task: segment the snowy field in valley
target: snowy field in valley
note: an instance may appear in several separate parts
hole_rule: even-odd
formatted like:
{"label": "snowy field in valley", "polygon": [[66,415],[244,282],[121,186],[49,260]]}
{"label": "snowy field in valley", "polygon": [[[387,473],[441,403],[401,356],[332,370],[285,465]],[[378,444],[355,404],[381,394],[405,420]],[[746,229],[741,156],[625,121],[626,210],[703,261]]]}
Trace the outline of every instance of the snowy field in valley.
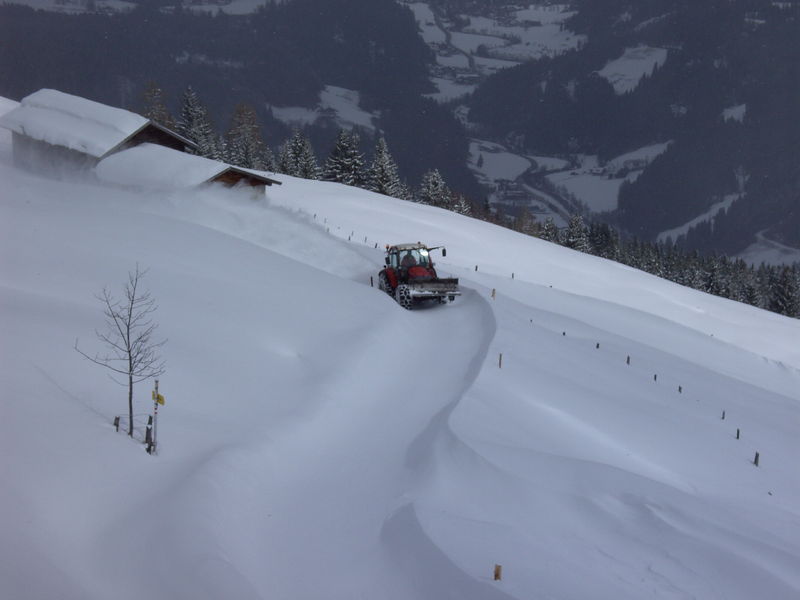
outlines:
{"label": "snowy field in valley", "polygon": [[273,116],[279,120],[291,125],[308,125],[312,124],[322,117],[331,115],[340,126],[348,128],[355,126],[362,127],[370,130],[374,129],[372,114],[360,108],[360,92],[326,84],[321,92],[318,106],[314,108],[269,106]]}
{"label": "snowy field in valley", "polygon": [[436,52],[437,69],[431,74],[431,81],[437,86],[437,92],[426,95],[441,102],[454,100],[474,91],[476,85],[462,80],[464,76],[489,76],[500,70],[518,65],[522,62],[560,54],[578,47],[586,41],[586,37],[562,28],[563,22],[576,13],[568,11],[567,5],[556,4],[550,5],[531,4],[526,8],[513,11],[502,20],[483,16],[461,15],[464,26],[437,19],[430,4],[422,2],[413,2],[405,4],[413,11],[422,39]]}
{"label": "snowy field in valley", "polygon": [[507,151],[503,146],[491,142],[479,140],[470,140],[469,166],[478,178],[480,182],[491,185],[500,180],[513,181],[524,174],[532,165],[531,161],[527,158]]}
{"label": "snowy field in valley", "polygon": [[435,16],[428,3],[416,2],[407,5],[413,12],[423,39],[427,44],[445,44],[447,40],[447,35],[445,31],[438,26]]}
{"label": "snowy field in valley", "polygon": [[[632,269],[456,214],[343,186],[274,176],[284,183],[256,199],[246,190],[217,187],[147,191],[102,185],[92,180],[55,181],[10,165],[9,135],[0,136],[0,547],[0,579],[4,598],[87,600],[161,598],[460,600],[555,598],[632,599],[651,597],[791,600],[800,596],[800,321],[684,288]],[[149,269],[143,282],[158,301],[157,320],[167,366],[160,388],[166,399],[158,420],[159,454],[153,457],[111,425],[114,415],[124,414],[127,392],[72,349],[101,350],[93,332],[104,324],[96,294],[106,286],[115,294],[136,264]],[[383,244],[417,240],[448,247],[439,271],[460,278],[464,295],[451,304],[406,311],[369,283],[381,265]],[[152,408],[149,385],[138,384],[135,394],[139,423]],[[502,581],[492,581],[494,565],[502,565]]]}
{"label": "snowy field in valley", "polygon": [[634,48],[627,48],[621,57],[610,61],[597,73],[609,81],[617,94],[623,94],[634,90],[645,75],[650,75],[656,67],[664,64],[667,58],[667,50],[662,48],[654,48],[646,46],[638,46]]}
{"label": "snowy field in valley", "polygon": [[765,237],[764,232],[757,233],[757,241],[752,244],[737,256],[749,264],[756,266],[760,265],[762,262],[768,264],[791,264],[796,262],[800,262],[800,249],[787,246]]}

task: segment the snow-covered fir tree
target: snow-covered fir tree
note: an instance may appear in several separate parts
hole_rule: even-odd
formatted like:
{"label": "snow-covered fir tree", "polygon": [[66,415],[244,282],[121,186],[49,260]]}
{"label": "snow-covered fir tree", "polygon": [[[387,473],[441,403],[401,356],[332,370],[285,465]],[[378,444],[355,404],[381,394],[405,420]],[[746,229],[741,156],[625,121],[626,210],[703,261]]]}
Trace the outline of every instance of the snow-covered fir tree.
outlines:
{"label": "snow-covered fir tree", "polygon": [[308,139],[299,129],[295,129],[290,139],[285,142],[281,150],[277,167],[280,172],[297,177],[316,180],[320,178],[320,172],[316,158],[310,143]]}
{"label": "snow-covered fir tree", "polygon": [[783,266],[780,271],[774,274],[772,278],[772,294],[768,308],[774,312],[788,316],[795,317],[800,316],[800,291],[795,273],[789,266]]}
{"label": "snow-covered fir tree", "polygon": [[589,242],[588,231],[581,216],[577,214],[570,218],[567,229],[565,238],[564,245],[575,250],[582,252],[589,252],[591,248]]}
{"label": "snow-covered fir tree", "polygon": [[215,132],[207,109],[201,102],[195,91],[189,86],[183,94],[177,132],[197,145],[197,155],[218,160],[223,160],[223,154],[219,143],[219,139]]}
{"label": "snow-covered fir tree", "polygon": [[323,170],[323,180],[337,182],[353,186],[363,187],[365,183],[364,164],[363,157],[359,150],[360,139],[357,133],[340,130],[334,147],[326,161]]}
{"label": "snow-covered fir tree", "polygon": [[378,193],[393,197],[407,199],[408,197],[407,191],[399,178],[397,166],[389,151],[385,138],[380,137],[376,143],[373,160],[370,168],[368,172],[368,189]]}
{"label": "snow-covered fir tree", "polygon": [[416,197],[417,202],[443,208],[451,209],[452,203],[452,194],[438,170],[438,169],[427,171],[423,176]]}
{"label": "snow-covered fir tree", "polygon": [[556,226],[552,217],[548,216],[545,221],[540,233],[540,239],[551,242],[559,243],[559,232]]}
{"label": "snow-covered fir tree", "polygon": [[239,104],[234,111],[229,129],[226,135],[226,156],[229,163],[243,167],[266,171],[275,171],[274,159],[270,149],[264,144],[261,132],[261,126],[255,111],[253,107],[247,104]]}
{"label": "snow-covered fir tree", "polygon": [[465,196],[460,194],[454,197],[454,201],[451,207],[452,211],[462,215],[471,216],[473,211],[472,210],[472,206]]}
{"label": "snow-covered fir tree", "polygon": [[142,97],[143,105],[142,115],[150,120],[171,130],[176,130],[176,125],[175,120],[170,113],[166,105],[164,98],[164,92],[155,82],[150,81],[147,85]]}

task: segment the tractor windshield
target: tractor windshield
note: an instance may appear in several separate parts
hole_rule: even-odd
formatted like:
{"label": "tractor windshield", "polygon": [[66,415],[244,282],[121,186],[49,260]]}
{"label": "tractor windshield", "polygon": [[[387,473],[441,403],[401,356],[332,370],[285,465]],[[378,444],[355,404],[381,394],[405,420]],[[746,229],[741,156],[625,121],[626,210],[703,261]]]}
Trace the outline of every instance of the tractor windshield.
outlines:
{"label": "tractor windshield", "polygon": [[425,248],[411,248],[400,251],[400,266],[406,268],[417,266],[430,267],[430,260],[428,250]]}

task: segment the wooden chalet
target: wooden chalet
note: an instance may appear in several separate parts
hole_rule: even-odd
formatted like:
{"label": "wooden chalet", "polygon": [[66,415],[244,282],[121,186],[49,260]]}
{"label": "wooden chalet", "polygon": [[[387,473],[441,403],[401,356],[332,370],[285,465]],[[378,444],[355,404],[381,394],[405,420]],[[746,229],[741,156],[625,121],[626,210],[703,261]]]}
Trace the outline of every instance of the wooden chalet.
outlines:
{"label": "wooden chalet", "polygon": [[12,132],[13,156],[16,164],[29,168],[59,172],[68,169],[90,169],[110,155],[144,143],[149,143],[180,151],[197,148],[194,143],[172,131],[137,114],[55,90],[42,89],[24,98],[17,107],[0,117],[0,125]]}

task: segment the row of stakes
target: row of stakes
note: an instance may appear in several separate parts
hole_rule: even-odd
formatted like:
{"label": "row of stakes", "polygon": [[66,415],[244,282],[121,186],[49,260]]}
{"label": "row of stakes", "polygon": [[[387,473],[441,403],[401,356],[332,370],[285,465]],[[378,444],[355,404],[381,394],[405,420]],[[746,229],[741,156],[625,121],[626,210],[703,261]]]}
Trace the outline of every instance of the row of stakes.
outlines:
{"label": "row of stakes", "polygon": [[[756,451],[753,461],[754,466],[758,467],[760,460],[760,453]],[[502,368],[503,353],[500,353],[498,359],[498,368]],[[737,428],[735,439],[739,440],[741,436],[740,428]],[[491,294],[492,299],[496,299],[496,288],[493,288]],[[627,354],[626,359],[626,365],[631,365],[631,357]],[[683,386],[679,384],[677,390],[679,394],[683,393]],[[374,288],[374,281],[372,275],[370,278],[370,286]],[[348,237],[348,241],[351,241],[355,231],[351,231],[351,233]],[[723,409],[721,419],[725,421],[726,411]],[[657,383],[658,375],[653,374],[653,381]],[[499,580],[499,574],[497,569],[495,573],[495,578]],[[364,236],[364,244],[368,243],[368,237]],[[515,279],[515,272],[511,272],[511,279]],[[596,342],[596,349],[600,349],[600,343]],[[477,272],[479,268],[476,264],[473,271]],[[562,331],[562,337],[566,337],[566,331]],[[376,241],[373,246],[377,249],[378,245]],[[316,221],[317,216],[315,213],[313,217]],[[497,565],[500,573],[502,568]],[[323,221],[327,224],[327,218]],[[327,230],[329,233],[330,229],[328,226]]]}
{"label": "row of stakes", "polygon": [[[756,451],[752,464],[758,468],[760,460],[760,453]],[[498,360],[498,368],[502,369],[503,357],[503,353],[499,353]],[[741,439],[741,429],[737,427],[735,439],[737,440]],[[626,364],[631,365],[631,355],[626,355]],[[682,385],[678,385],[677,390],[679,394],[683,394],[683,389]],[[492,299],[496,299],[496,289],[492,289],[491,295]],[[722,410],[721,420],[726,420],[726,411]],[[658,374],[653,374],[653,381],[657,382],[658,378]],[[595,349],[600,349],[600,343],[596,342]],[[562,337],[566,337],[566,331],[562,331]],[[531,323],[533,323],[531,318]]]}

